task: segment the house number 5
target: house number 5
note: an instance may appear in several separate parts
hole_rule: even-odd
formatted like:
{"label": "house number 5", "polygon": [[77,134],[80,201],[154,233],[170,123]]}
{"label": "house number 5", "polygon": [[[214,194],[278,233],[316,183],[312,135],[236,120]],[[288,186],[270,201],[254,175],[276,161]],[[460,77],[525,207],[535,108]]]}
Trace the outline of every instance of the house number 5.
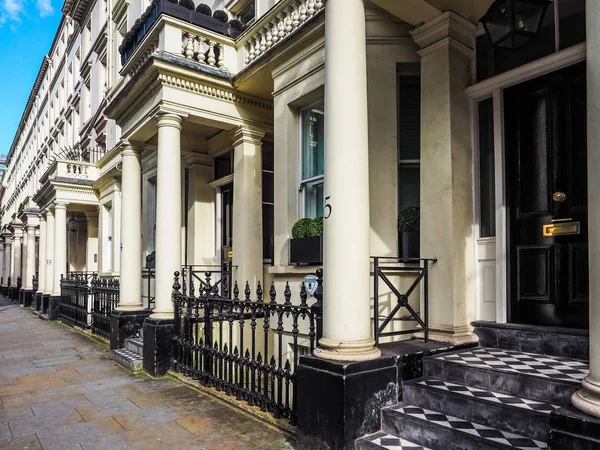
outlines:
{"label": "house number 5", "polygon": [[324,218],[327,219],[331,216],[332,210],[332,206],[329,204],[330,196],[329,196],[325,198],[324,214]]}

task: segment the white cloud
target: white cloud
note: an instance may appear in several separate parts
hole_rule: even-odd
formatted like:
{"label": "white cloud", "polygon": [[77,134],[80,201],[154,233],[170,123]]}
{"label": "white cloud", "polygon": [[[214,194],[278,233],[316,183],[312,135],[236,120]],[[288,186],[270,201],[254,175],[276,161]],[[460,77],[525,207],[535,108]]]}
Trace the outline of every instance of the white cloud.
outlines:
{"label": "white cloud", "polygon": [[11,22],[22,22],[20,17],[23,12],[23,3],[18,0],[1,0],[0,15],[0,24],[10,21]]}
{"label": "white cloud", "polygon": [[[37,0],[37,7],[41,18],[46,17],[52,15],[54,12],[54,10],[51,3],[51,0]],[[9,1],[15,1],[13,0],[6,0]]]}

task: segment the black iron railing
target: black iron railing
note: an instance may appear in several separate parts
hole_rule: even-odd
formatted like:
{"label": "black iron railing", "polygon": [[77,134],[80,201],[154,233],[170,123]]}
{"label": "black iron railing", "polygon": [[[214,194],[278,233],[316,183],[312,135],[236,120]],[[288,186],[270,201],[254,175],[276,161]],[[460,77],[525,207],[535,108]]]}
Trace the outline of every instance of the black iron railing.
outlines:
{"label": "black iron railing", "polygon": [[110,338],[110,324],[111,316],[119,301],[119,278],[100,279],[95,276],[91,279],[92,303],[91,314],[92,318],[91,322],[92,332],[108,339]]}
{"label": "black iron railing", "polygon": [[147,268],[142,267],[142,296],[143,304],[149,309],[154,309],[155,303],[155,268]]}
{"label": "black iron railing", "polygon": [[184,288],[188,287],[191,293],[196,291],[205,293],[210,291],[210,293],[223,298],[231,298],[232,293],[233,271],[237,268],[230,263],[226,263],[221,266],[215,265],[186,265],[182,266],[181,275],[181,283]]}
{"label": "black iron railing", "polygon": [[84,328],[88,328],[88,311],[90,288],[89,281],[86,274],[75,272],[69,272],[66,277],[61,275],[60,285],[61,287],[61,298],[59,312],[59,317],[69,323]]}
{"label": "black iron railing", "polygon": [[[237,283],[233,286],[231,299],[220,280],[213,282],[213,273],[207,272],[200,288],[195,289],[194,283],[181,284],[180,274],[176,272],[173,296],[175,320],[173,369],[193,378],[208,386],[214,387],[280,417],[289,418],[290,423],[296,424],[296,371],[300,354],[313,351],[318,337],[317,332],[321,328],[317,321],[320,317],[307,303],[307,292],[303,282],[300,288],[300,301],[293,304],[291,290],[287,282],[283,293],[284,301],[278,302],[275,286],[271,285],[265,300],[260,283],[256,290],[256,297],[252,301],[250,288],[247,283],[241,298]],[[318,288],[315,296],[322,305],[322,271],[319,269]],[[307,345],[299,345],[299,338]]]}
{"label": "black iron railing", "polygon": [[[380,338],[414,333],[420,331],[424,332],[424,341],[428,342],[429,334],[428,303],[428,273],[430,264],[436,262],[436,259],[405,259],[394,257],[372,257],[373,261],[374,291],[374,339],[378,345]],[[388,315],[380,316],[379,312],[380,280],[385,284],[394,298],[395,304]],[[417,328],[404,329],[395,331],[384,331],[393,320],[403,320],[396,316],[403,307],[410,313],[408,319],[417,322]],[[410,303],[410,296],[422,285],[422,308],[420,312],[415,310]],[[399,277],[403,284],[411,282],[408,288],[403,292],[391,281],[389,277]]]}

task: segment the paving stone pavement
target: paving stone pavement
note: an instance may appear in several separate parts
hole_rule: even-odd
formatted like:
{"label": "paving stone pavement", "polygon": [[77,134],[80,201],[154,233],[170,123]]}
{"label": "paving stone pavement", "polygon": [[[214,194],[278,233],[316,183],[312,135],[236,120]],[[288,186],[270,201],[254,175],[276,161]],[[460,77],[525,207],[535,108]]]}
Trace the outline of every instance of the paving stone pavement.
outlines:
{"label": "paving stone pavement", "polygon": [[205,394],[199,393],[175,380],[158,379],[132,374],[109,359],[107,347],[62,325],[43,321],[32,315],[30,311],[0,297],[0,449],[91,450],[134,449],[285,450],[294,448],[293,438]]}

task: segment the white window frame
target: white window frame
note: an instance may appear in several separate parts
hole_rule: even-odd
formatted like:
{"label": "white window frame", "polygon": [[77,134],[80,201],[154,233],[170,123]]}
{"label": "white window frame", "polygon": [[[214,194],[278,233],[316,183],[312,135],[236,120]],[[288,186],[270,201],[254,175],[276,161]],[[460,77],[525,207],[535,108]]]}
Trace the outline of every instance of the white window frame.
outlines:
{"label": "white window frame", "polygon": [[298,110],[298,126],[299,124],[298,143],[299,148],[298,155],[298,180],[299,202],[298,208],[299,218],[306,218],[306,192],[305,185],[316,181],[323,180],[324,183],[324,174],[304,179],[302,178],[303,170],[303,152],[304,148],[303,143],[303,136],[304,124],[303,113],[308,110],[312,109],[316,106],[322,104],[324,109],[324,97],[303,107]]}

